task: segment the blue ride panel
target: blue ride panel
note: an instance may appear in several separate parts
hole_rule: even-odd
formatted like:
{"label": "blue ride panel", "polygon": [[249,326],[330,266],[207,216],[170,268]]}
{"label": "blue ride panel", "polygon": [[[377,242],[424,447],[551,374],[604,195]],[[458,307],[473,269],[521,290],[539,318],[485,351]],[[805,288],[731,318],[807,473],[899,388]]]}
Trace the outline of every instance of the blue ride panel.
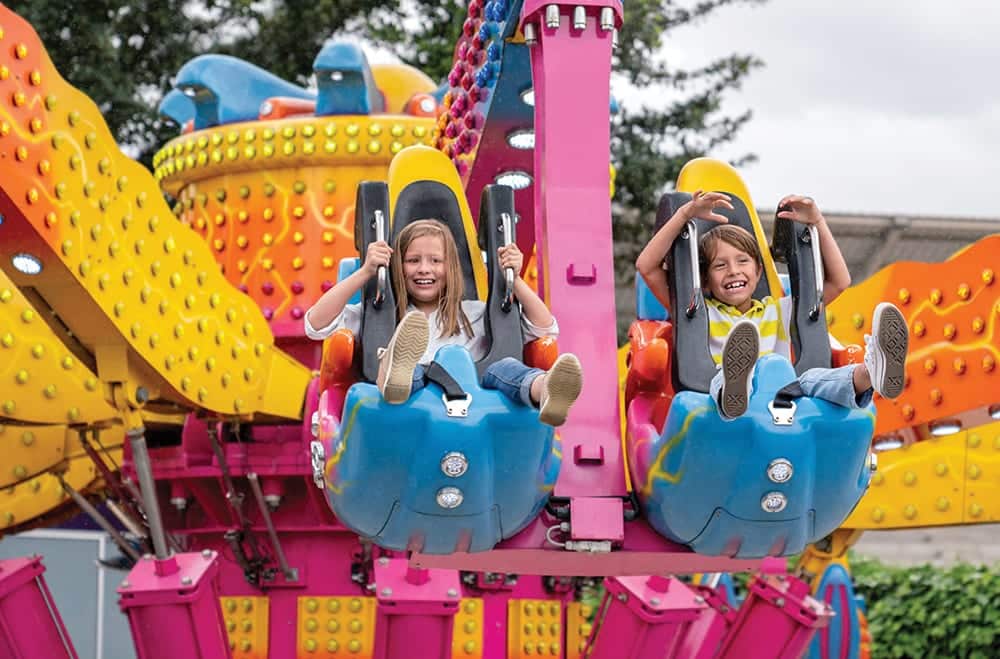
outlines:
{"label": "blue ride panel", "polygon": [[[341,259],[338,265],[338,275],[337,282],[343,281],[352,274],[360,269],[361,260],[357,257],[347,257]],[[359,289],[347,301],[348,304],[356,304],[361,302],[361,290]]]}
{"label": "blue ride panel", "polygon": [[196,57],[187,62],[178,72],[174,86],[193,100],[195,108],[195,130],[222,124],[255,120],[259,117],[262,103],[269,98],[280,97],[314,100],[315,96],[312,92],[289,82],[253,64],[232,56],[210,54]]}
{"label": "blue ride panel", "polygon": [[[646,446],[651,467],[640,493],[649,523],[667,538],[688,545],[700,554],[753,558],[793,554],[836,529],[851,512],[868,486],[870,474],[866,459],[874,426],[874,406],[853,411],[818,399],[798,398],[793,425],[776,426],[767,407],[777,390],[797,378],[788,360],[773,354],[762,357],[756,367],[753,392],[746,415],[727,422],[720,419],[716,405],[707,394],[685,391],[675,395],[661,437]],[[795,472],[786,483],[773,483],[766,474],[769,464],[780,457],[790,461]],[[788,505],[780,512],[765,512],[762,507],[763,498],[773,491],[785,495]]]}
{"label": "blue ride panel", "polygon": [[314,60],[313,69],[316,76],[318,91],[316,116],[335,115],[363,115],[384,112],[384,100],[381,93],[376,86],[367,58],[361,48],[356,44],[344,42],[333,42],[324,46]]}
{"label": "blue ride panel", "polygon": [[641,276],[637,275],[635,276],[637,317],[640,320],[648,320],[665,321],[670,319],[669,311],[659,302]]}
{"label": "blue ride panel", "polygon": [[173,89],[165,95],[158,108],[158,114],[171,120],[183,128],[187,122],[195,117],[195,107],[193,99],[189,97],[179,90]]}
{"label": "blue ride panel", "polygon": [[832,563],[824,572],[814,597],[831,605],[835,614],[827,628],[819,630],[812,641],[807,656],[811,659],[822,659],[826,657],[841,657],[845,659],[858,659],[860,655],[861,632],[858,614],[859,605],[849,573],[842,565]]}
{"label": "blue ride panel", "polygon": [[[441,388],[431,382],[402,405],[386,404],[374,385],[362,382],[351,387],[346,397],[340,432],[328,446],[326,473],[327,497],[341,523],[383,547],[396,550],[414,549],[431,554],[446,554],[458,551],[485,551],[519,531],[538,515],[554,487],[562,456],[552,428],[539,423],[537,411],[479,386],[475,366],[466,348],[448,345],[439,350],[435,358],[473,398],[466,418],[446,417]],[[469,469],[456,479],[443,474],[441,460],[454,450],[465,455]],[[445,509],[437,503],[436,494],[444,487],[459,488],[465,498],[457,508]]]}

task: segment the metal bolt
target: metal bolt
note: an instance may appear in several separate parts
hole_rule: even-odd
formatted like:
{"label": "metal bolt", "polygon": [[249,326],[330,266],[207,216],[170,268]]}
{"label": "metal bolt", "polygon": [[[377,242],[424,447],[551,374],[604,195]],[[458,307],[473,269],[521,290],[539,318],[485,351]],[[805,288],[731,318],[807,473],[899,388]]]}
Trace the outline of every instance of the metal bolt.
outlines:
{"label": "metal bolt", "polygon": [[546,6],[545,17],[546,27],[550,29],[558,29],[560,24],[559,6],[554,4]]}
{"label": "metal bolt", "polygon": [[777,598],[776,598],[774,604],[778,607],[784,607],[786,602],[784,597],[779,597]]}
{"label": "metal bolt", "polygon": [[537,43],[537,38],[535,26],[534,24],[529,22],[523,25],[523,32],[526,45],[530,47]]}
{"label": "metal bolt", "polygon": [[622,602],[627,602],[628,598],[628,596],[624,593],[620,593],[616,595],[617,599]]}
{"label": "metal bolt", "polygon": [[148,561],[153,559],[153,555],[148,553],[147,553],[142,556],[143,561]]}
{"label": "metal bolt", "polygon": [[612,49],[617,50],[619,46],[619,33],[616,28],[612,33]]}
{"label": "metal bolt", "polygon": [[204,549],[202,552],[202,556],[206,559],[210,559],[214,556],[212,550],[208,549]]}
{"label": "metal bolt", "polygon": [[600,27],[604,32],[614,29],[614,10],[610,7],[605,7],[601,9],[600,18]]}
{"label": "metal bolt", "polygon": [[458,597],[458,591],[455,589],[448,589],[447,593],[447,597],[454,598]]}
{"label": "metal bolt", "polygon": [[387,587],[382,589],[381,594],[382,596],[387,597],[391,596],[393,592],[391,588]]}
{"label": "metal bolt", "polygon": [[131,586],[130,582],[126,580],[122,582],[120,586],[122,589],[126,589],[131,587]]}
{"label": "metal bolt", "polygon": [[658,606],[661,602],[660,598],[655,597],[651,598],[650,603],[654,606]]}
{"label": "metal bolt", "polygon": [[573,27],[577,30],[582,30],[586,29],[587,24],[586,11],[584,6],[575,6],[573,13]]}
{"label": "metal bolt", "polygon": [[189,576],[185,576],[181,578],[181,584],[187,586],[188,586],[192,585],[193,581],[191,577]]}
{"label": "metal bolt", "polygon": [[147,402],[150,398],[148,389],[144,387],[138,387],[136,391],[135,398],[138,403],[143,404]]}
{"label": "metal bolt", "polygon": [[380,557],[378,560],[379,565],[383,567],[384,567],[388,566],[390,562],[388,557]]}
{"label": "metal bolt", "polygon": [[705,598],[697,594],[694,598],[694,602],[697,604],[704,604],[706,600],[705,599]]}

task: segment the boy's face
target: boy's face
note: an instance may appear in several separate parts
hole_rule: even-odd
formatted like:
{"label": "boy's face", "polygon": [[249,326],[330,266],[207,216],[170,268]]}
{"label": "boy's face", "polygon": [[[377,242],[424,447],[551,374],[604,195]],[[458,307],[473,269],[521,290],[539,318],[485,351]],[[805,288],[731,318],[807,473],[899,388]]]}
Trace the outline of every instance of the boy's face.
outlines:
{"label": "boy's face", "polygon": [[752,296],[762,274],[762,269],[751,255],[720,239],[716,244],[715,254],[708,265],[707,276],[708,287],[713,297],[723,303],[735,307],[743,313],[750,308]]}

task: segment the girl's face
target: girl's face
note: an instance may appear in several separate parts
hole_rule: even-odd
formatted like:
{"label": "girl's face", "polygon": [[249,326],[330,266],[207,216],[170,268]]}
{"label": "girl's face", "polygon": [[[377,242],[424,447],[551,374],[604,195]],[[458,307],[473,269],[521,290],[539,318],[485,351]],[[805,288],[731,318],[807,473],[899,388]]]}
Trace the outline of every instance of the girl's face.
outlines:
{"label": "girl's face", "polygon": [[412,239],[404,255],[402,263],[406,289],[415,306],[419,308],[423,305],[437,305],[446,288],[446,268],[444,244],[440,236],[432,235],[425,235]]}
{"label": "girl's face", "polygon": [[760,279],[762,273],[759,265],[749,254],[720,239],[716,244],[716,252],[708,266],[707,277],[709,290],[714,298],[725,304],[735,307],[743,313],[750,308],[753,293]]}

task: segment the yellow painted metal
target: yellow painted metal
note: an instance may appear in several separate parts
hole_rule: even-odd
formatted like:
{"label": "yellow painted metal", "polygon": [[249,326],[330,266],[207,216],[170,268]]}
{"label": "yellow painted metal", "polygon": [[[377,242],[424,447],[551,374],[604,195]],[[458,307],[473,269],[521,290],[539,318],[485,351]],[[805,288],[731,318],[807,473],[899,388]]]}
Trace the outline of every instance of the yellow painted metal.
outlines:
{"label": "yellow painted metal", "polygon": [[[6,42],[17,46],[0,50],[0,64],[8,74],[0,104],[0,157],[4,160],[5,232],[18,236],[17,241],[0,241],[0,264],[16,287],[31,288],[97,363],[97,377],[105,383],[121,382],[129,406],[141,385],[156,399],[221,415],[299,417],[311,372],[274,347],[274,339],[260,310],[253,301],[225,281],[208,247],[191,229],[174,219],[151,175],[142,166],[120,152],[96,105],[60,78],[31,27],[9,11],[2,12]],[[11,258],[20,251],[34,255],[43,266],[39,274],[24,274],[13,268]],[[122,411],[125,400],[115,404]]]}
{"label": "yellow painted metal", "polygon": [[417,93],[431,94],[437,87],[433,80],[420,70],[408,65],[396,63],[371,64],[371,70],[376,86],[385,98],[385,107],[387,112],[402,112],[408,100]]}
{"label": "yellow painted metal", "polygon": [[299,597],[298,604],[297,658],[321,656],[330,659],[371,659],[373,652],[375,617],[375,598],[351,597]]}
{"label": "yellow painted metal", "polygon": [[858,541],[863,534],[863,530],[839,528],[832,533],[824,541],[821,548],[814,544],[807,546],[796,562],[795,571],[809,576],[811,589],[815,593],[824,574],[829,565],[836,563],[842,565],[845,569],[849,569],[847,554],[848,550]]}
{"label": "yellow painted metal", "polygon": [[593,627],[589,621],[593,613],[591,605],[578,602],[572,602],[566,606],[565,641],[566,659],[580,659]]}
{"label": "yellow painted metal", "polygon": [[373,167],[371,179],[384,179],[386,162],[396,153],[409,146],[431,144],[434,123],[432,119],[405,115],[349,115],[324,117],[307,116],[232,124],[181,136],[167,143],[153,158],[155,176],[165,190],[175,195],[184,187],[201,180],[244,173],[260,174],[281,169],[305,167]]}
{"label": "yellow painted metal", "polygon": [[561,657],[563,635],[562,630],[562,607],[560,602],[549,600],[521,599],[512,599],[508,601],[507,630],[507,659],[524,659],[530,657]]}
{"label": "yellow painted metal", "polygon": [[406,186],[413,182],[421,180],[434,180],[448,187],[456,197],[462,216],[479,299],[485,300],[487,291],[487,279],[485,266],[479,254],[476,230],[461,181],[453,164],[442,152],[428,147],[416,146],[402,150],[391,162],[388,175],[390,209],[394,209],[399,195]]}
{"label": "yellow painted metal", "polygon": [[967,431],[944,437],[933,437],[899,449],[879,453],[879,470],[873,475],[870,488],[842,527],[851,529],[871,529],[908,528],[958,524],[965,521],[963,506],[965,499],[967,455]]}
{"label": "yellow painted metal", "polygon": [[233,659],[267,659],[269,646],[269,598],[264,596],[256,597],[221,597],[220,602]]}
{"label": "yellow painted metal", "polygon": [[[6,532],[23,530],[29,525],[38,525],[44,516],[55,512],[72,503],[63,489],[58,476],[50,470],[15,486],[4,488],[0,493],[0,535]],[[65,471],[61,473],[61,477],[76,490],[86,493],[98,489],[104,483],[97,474],[95,466],[86,455],[79,454],[69,456],[65,463]],[[106,460],[112,460],[119,464],[121,460],[121,445],[120,441],[115,445],[104,443],[108,450],[104,455]]]}
{"label": "yellow painted metal", "polygon": [[10,487],[63,464],[70,443],[75,437],[77,433],[63,425],[0,425],[0,454],[4,455],[0,468],[0,488]]}
{"label": "yellow painted metal", "polygon": [[697,158],[688,162],[678,175],[676,189],[681,192],[693,193],[698,190],[708,191],[722,191],[741,199],[748,211],[754,229],[754,233],[761,250],[768,284],[772,294],[780,296],[782,288],[770,251],[765,247],[771,243],[764,232],[748,189],[738,172],[729,163],[709,158]]}
{"label": "yellow painted metal", "polygon": [[967,432],[966,444],[967,448],[965,472],[966,481],[965,494],[963,505],[963,520],[967,523],[993,523],[1000,522],[1000,422],[995,422],[972,429]]}
{"label": "yellow painted metal", "polygon": [[67,422],[92,423],[111,420],[117,417],[117,413],[105,399],[104,390],[93,371],[68,349],[62,339],[46,322],[42,315],[10,280],[4,272],[0,271],[0,417],[17,421],[44,424],[58,424]]}
{"label": "yellow painted metal", "polygon": [[452,659],[481,659],[483,655],[483,629],[484,607],[482,598],[467,598],[462,600],[460,607],[454,619],[452,650]]}

